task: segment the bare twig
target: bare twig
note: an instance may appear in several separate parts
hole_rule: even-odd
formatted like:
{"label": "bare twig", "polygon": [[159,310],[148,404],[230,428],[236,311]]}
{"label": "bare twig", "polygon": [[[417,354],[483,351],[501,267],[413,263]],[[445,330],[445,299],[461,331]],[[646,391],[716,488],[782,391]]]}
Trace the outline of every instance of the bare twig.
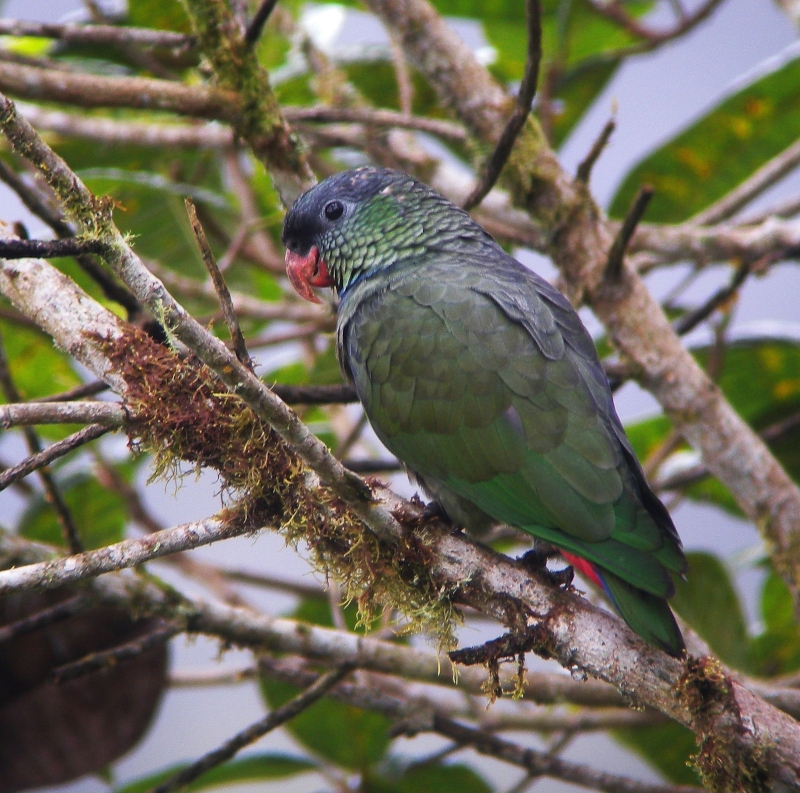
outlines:
{"label": "bare twig", "polygon": [[48,258],[71,257],[91,253],[102,253],[104,249],[103,244],[97,240],[74,237],[69,237],[64,239],[50,240],[39,240],[17,239],[0,240],[0,258],[15,259],[28,257],[37,258]]}
{"label": "bare twig", "polygon": [[52,670],[51,677],[56,683],[64,683],[90,673],[109,668],[117,664],[138,656],[157,646],[166,642],[182,630],[177,625],[167,625],[155,629],[138,638],[109,650],[91,653],[76,661],[59,666]]}
{"label": "bare twig", "polygon": [[245,41],[251,46],[255,44],[260,37],[265,25],[277,4],[278,0],[262,0],[256,12],[247,27],[245,35]]}
{"label": "bare twig", "polygon": [[186,524],[150,534],[144,538],[125,540],[94,551],[78,553],[66,558],[0,571],[0,594],[12,591],[24,591],[32,589],[56,588],[68,583],[116,570],[125,569],[159,557],[205,545],[227,538],[255,531],[262,526],[232,524],[220,518],[211,517],[204,520]]}
{"label": "bare twig", "polygon": [[37,612],[14,622],[0,626],[0,644],[14,638],[40,629],[56,622],[66,619],[87,608],[91,602],[90,598],[82,595],[78,595]]}
{"label": "bare twig", "polygon": [[737,187],[713,204],[690,219],[689,223],[699,226],[715,224],[728,219],[797,167],[800,162],[800,139],[764,165]]}
{"label": "bare twig", "polygon": [[289,107],[283,108],[287,119],[293,123],[304,122],[318,122],[333,123],[340,122],[361,124],[380,127],[395,127],[425,132],[457,142],[465,142],[468,136],[462,125],[452,122],[439,119],[408,115],[389,110],[365,108],[320,106],[304,108]]}
{"label": "bare twig", "polygon": [[[79,553],[84,549],[78,531],[68,507],[47,467],[38,467],[38,474],[44,488],[46,498],[55,514],[68,548],[74,553]],[[2,332],[0,332],[0,386],[5,397],[8,402],[21,402],[21,396],[13,380],[3,338]],[[38,435],[32,427],[24,426],[22,431],[26,440],[26,444],[31,455],[38,456],[42,451],[42,445]]]}
{"label": "bare twig", "polygon": [[[692,485],[712,475],[704,464],[697,464],[685,470],[680,471],[656,481],[653,486],[659,491],[677,490]],[[770,425],[759,432],[759,436],[766,442],[770,444],[776,443],[795,430],[800,424],[800,413],[796,413],[784,419]]]}
{"label": "bare twig", "polygon": [[26,20],[0,19],[0,35],[44,37],[78,44],[106,44],[125,45],[134,44],[143,46],[176,49],[188,49],[196,44],[195,38],[176,32],[126,26],[82,24],[65,24],[43,23]]}
{"label": "bare twig", "polygon": [[[96,116],[90,118],[73,113],[48,109],[26,104],[22,111],[35,127],[68,136],[111,143],[134,143],[138,145],[158,147],[227,148],[235,146],[237,142],[230,128],[217,123],[199,124],[155,123],[107,118]],[[465,142],[467,135],[462,125],[447,120],[409,115],[385,109],[319,106],[311,107],[283,107],[286,119],[296,125],[323,124],[354,124],[360,126],[347,128],[363,133],[362,126],[407,129],[424,132],[455,142]]]}
{"label": "bare twig", "polygon": [[745,281],[751,271],[750,265],[746,263],[737,268],[729,284],[716,292],[702,305],[678,319],[674,324],[675,331],[680,335],[686,335],[706,319],[719,307],[725,304],[734,296]]}
{"label": "bare twig", "polygon": [[[380,712],[397,723],[397,730],[413,735],[419,732],[434,732],[451,739],[459,746],[473,746],[479,753],[497,758],[526,769],[536,776],[548,776],[609,793],[701,793],[701,789],[696,787],[641,782],[615,774],[600,772],[588,766],[563,760],[547,753],[525,748],[483,730],[465,725],[440,713],[427,701],[400,695],[395,692],[391,694],[350,684],[338,686],[330,695],[334,698],[359,708]],[[302,664],[265,657],[260,660],[260,668],[266,674],[296,685],[302,685],[314,679],[314,674]]]}
{"label": "bare twig", "polygon": [[526,0],[526,15],[528,30],[528,44],[525,71],[517,97],[515,109],[507,123],[476,187],[463,204],[464,210],[469,210],[478,205],[494,186],[528,117],[536,91],[541,57],[541,11],[540,0]]}
{"label": "bare twig", "polygon": [[[78,400],[105,392],[109,388],[108,384],[100,380],[96,380],[63,392],[31,401],[44,403],[53,402],[64,402]],[[98,419],[90,419],[93,421],[98,421]]]}
{"label": "bare twig", "polygon": [[190,198],[186,197],[185,203],[191,226],[205,265],[208,271],[217,294],[238,360],[249,369],[253,370],[253,362],[248,352],[231,296],[222,274],[218,268],[204,231],[198,219],[194,203]]}
{"label": "bare twig", "polygon": [[184,787],[207,771],[229,760],[243,748],[298,715],[327,693],[352,671],[352,666],[344,664],[338,668],[320,676],[300,694],[246,729],[239,733],[216,749],[205,755],[165,782],[154,787],[149,793],[171,793]]}
{"label": "bare twig", "polygon": [[579,165],[576,172],[576,179],[585,183],[588,183],[594,166],[607,144],[616,127],[616,123],[613,118],[607,121],[600,134],[592,146],[585,159]]}
{"label": "bare twig", "polygon": [[230,91],[197,85],[191,86],[171,81],[137,77],[102,76],[82,73],[38,68],[0,62],[0,89],[22,98],[60,102],[83,107],[123,107],[154,110],[164,110],[187,116],[234,123],[241,118],[239,99]]}
{"label": "bare twig", "polygon": [[406,116],[411,116],[413,109],[413,84],[409,70],[408,63],[402,45],[395,37],[390,34],[390,43],[396,83],[397,82],[399,103],[401,113]]}
{"label": "bare twig", "polygon": [[305,598],[310,597],[315,597],[319,598],[324,596],[324,587],[317,585],[299,583],[288,579],[278,578],[261,573],[256,573],[248,571],[222,568],[219,573],[234,582],[291,593]]}
{"label": "bare twig", "polygon": [[624,257],[631,239],[638,225],[645,213],[654,192],[652,187],[645,184],[640,187],[618,232],[609,251],[603,277],[610,283],[617,281],[620,275]]}
{"label": "bare twig", "polygon": [[[109,432],[111,427],[92,424],[60,441],[49,446],[43,450],[30,456],[14,467],[8,468],[0,474],[0,492],[14,482],[48,465],[57,459]],[[82,549],[72,549],[77,553]]]}
{"label": "bare twig", "polygon": [[473,746],[479,753],[499,758],[520,766],[537,776],[549,776],[608,793],[701,793],[701,787],[657,784],[641,782],[614,774],[601,772],[591,767],[563,760],[557,756],[526,748],[480,730],[467,726],[447,717],[435,716],[433,722],[434,731],[462,744]]}
{"label": "bare twig", "polygon": [[651,48],[683,35],[709,16],[723,0],[708,0],[692,14],[681,17],[678,24],[669,30],[663,31],[654,30],[644,25],[626,11],[619,0],[612,0],[608,2],[601,0],[590,0],[590,4],[596,12],[618,23],[634,35],[642,39]]}
{"label": "bare twig", "polygon": [[39,424],[82,423],[98,424],[110,428],[122,426],[127,417],[126,410],[120,403],[87,401],[89,402],[34,401],[29,402],[0,405],[0,426],[6,428]]}
{"label": "bare twig", "polygon": [[636,253],[634,263],[638,271],[645,272],[655,266],[689,260],[696,262],[701,267],[713,262],[735,259],[747,262],[755,262],[766,257],[796,256],[800,239],[800,221],[796,218],[784,220],[771,216],[755,224],[738,225],[726,224],[712,227],[683,224],[672,226],[646,223],[640,225],[631,243],[631,251]]}
{"label": "bare twig", "polygon": [[760,433],[761,437],[769,443],[773,443],[796,429],[800,424],[800,411],[786,418],[776,422],[763,429]]}
{"label": "bare twig", "polygon": [[757,225],[763,223],[769,219],[778,218],[782,219],[786,218],[790,218],[800,213],[800,197],[795,195],[791,197],[777,202],[767,209],[754,214],[748,214],[741,219],[741,225]]}
{"label": "bare twig", "polygon": [[198,670],[176,671],[170,673],[169,684],[171,688],[196,687],[208,687],[234,685],[258,678],[259,672],[258,667],[252,666],[235,670],[214,668]]}
{"label": "bare twig", "polygon": [[343,404],[357,402],[358,398],[353,386],[349,385],[309,386],[295,386],[279,384],[273,384],[272,391],[288,404]]}
{"label": "bare twig", "polygon": [[236,140],[231,128],[215,122],[186,124],[145,122],[84,115],[44,108],[31,104],[26,104],[22,111],[36,129],[55,132],[61,135],[108,143],[119,143],[160,148],[228,148],[236,145]]}

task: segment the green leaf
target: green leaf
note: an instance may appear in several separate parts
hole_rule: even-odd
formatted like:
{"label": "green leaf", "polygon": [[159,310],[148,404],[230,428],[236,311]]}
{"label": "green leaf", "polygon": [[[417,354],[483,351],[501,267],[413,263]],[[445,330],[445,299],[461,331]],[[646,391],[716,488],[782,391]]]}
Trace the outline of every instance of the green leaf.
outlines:
{"label": "green leaf", "polygon": [[[272,780],[288,778],[303,773],[315,770],[318,766],[309,759],[276,753],[265,753],[234,760],[212,769],[190,784],[182,789],[189,792],[198,791],[231,784]],[[188,764],[179,764],[116,789],[113,793],[145,793],[186,768]]]}
{"label": "green leaf", "polygon": [[611,203],[610,214],[619,217],[624,215],[640,185],[647,182],[655,188],[655,194],[648,208],[647,220],[662,222],[677,222],[687,219],[723,196],[800,137],[800,58],[796,58],[730,96],[668,143],[647,157],[630,172]]}
{"label": "green leaf", "polygon": [[[23,400],[36,399],[76,387],[81,381],[72,366],[68,355],[56,349],[52,340],[37,329],[0,319],[0,326],[13,380]],[[0,393],[0,402],[6,401]]]}
{"label": "green leaf", "polygon": [[[741,339],[726,347],[724,366],[717,382],[733,406],[754,429],[762,430],[800,412],[800,345],[794,339],[774,338]],[[785,434],[778,442],[770,444],[772,451],[795,481],[800,481],[800,426]],[[709,351],[705,349],[696,352],[701,364],[705,363]]]}
{"label": "green leaf", "polygon": [[767,678],[790,673],[800,669],[800,626],[795,622],[792,596],[783,580],[773,572],[767,577],[762,591],[761,608],[765,631],[752,641],[750,649],[750,666],[753,673]]}
{"label": "green leaf", "polygon": [[187,33],[191,33],[191,26],[182,4],[178,2],[164,2],[164,0],[128,0],[127,5],[128,12],[127,25],[145,27]]}
{"label": "green leaf", "polygon": [[458,764],[449,765],[437,764],[421,764],[410,766],[398,781],[397,789],[399,793],[451,793],[455,791],[462,793],[491,793],[491,788],[476,772],[467,766]]}
{"label": "green leaf", "polygon": [[[201,209],[205,199],[212,203],[214,220],[222,228],[233,228],[236,215],[226,194],[219,163],[211,152],[151,148],[128,145],[105,145],[78,139],[59,141],[58,152],[78,173],[84,173],[87,186],[98,194],[108,193],[116,202],[114,220],[122,232],[130,236],[137,253],[183,275],[205,277],[205,270],[186,214],[184,198],[187,193],[193,195]],[[213,301],[183,301],[189,310],[206,311]],[[206,230],[215,255],[222,255],[222,247],[209,226]],[[124,118],[142,118],[153,121],[149,114],[128,114]]]}
{"label": "green leaf", "polygon": [[363,793],[454,793],[491,793],[492,789],[481,776],[468,766],[459,764],[427,763],[412,764],[401,772],[393,773],[394,769],[387,772],[384,768],[379,776],[368,776],[364,781],[361,788]]}
{"label": "green leaf", "polygon": [[588,61],[568,71],[555,85],[554,96],[555,102],[560,103],[560,107],[553,120],[552,131],[553,146],[560,146],[573,128],[604,88],[616,71],[620,61],[614,59],[592,62]]}
{"label": "green leaf", "polygon": [[[718,383],[726,397],[745,420],[756,430],[762,430],[800,412],[800,345],[792,339],[773,337],[734,340],[726,349],[723,367],[718,378]],[[666,438],[672,425],[666,417],[659,416],[626,426],[626,431],[640,459],[645,460]],[[770,442],[770,448],[793,479],[800,482],[800,425],[781,435],[779,440]],[[736,515],[742,515],[734,498],[718,480],[710,478],[688,487],[685,494],[690,498],[715,504]],[[692,350],[701,365],[705,365],[709,352],[708,347]]]}
{"label": "green leaf", "polygon": [[723,662],[739,670],[746,671],[748,667],[748,635],[740,602],[727,570],[717,557],[708,553],[695,552],[686,554],[689,567],[686,581],[676,579],[676,593],[671,602],[672,608],[704,639]]}
{"label": "green leaf", "polygon": [[612,733],[616,740],[634,751],[660,772],[672,783],[700,786],[702,781],[690,765],[690,759],[697,751],[694,734],[687,728],[674,722],[662,725],[626,730],[617,730]]}
{"label": "green leaf", "polygon": [[[122,498],[115,493],[103,487],[87,474],[80,473],[58,482],[59,489],[69,509],[84,545],[89,551],[122,540],[127,514],[127,506]],[[41,494],[37,494],[21,517],[18,532],[28,539],[64,546],[61,530],[52,509]]]}
{"label": "green leaf", "polygon": [[[305,710],[286,725],[286,729],[301,743],[315,753],[347,769],[364,770],[380,760],[384,756],[390,740],[388,733],[390,722],[380,714],[364,711],[327,699],[321,699]],[[268,678],[262,678],[261,691],[267,703],[274,709],[281,706],[301,692],[299,688]]]}
{"label": "green leaf", "polygon": [[761,606],[762,618],[768,631],[777,631],[789,626],[795,628],[797,627],[794,615],[793,599],[785,581],[773,572],[766,579],[762,592]]}
{"label": "green leaf", "polygon": [[[368,712],[327,699],[322,699],[304,711],[287,724],[286,728],[303,744],[314,752],[345,768],[363,771],[383,758],[390,740],[388,735],[389,721],[379,714]],[[310,597],[303,599],[293,611],[291,617],[310,623],[329,627],[333,625],[328,597]],[[261,692],[271,709],[277,708],[301,692],[298,688],[269,678],[261,678]],[[344,609],[345,620],[350,629],[354,631],[357,620],[357,610],[355,604],[351,604]]]}
{"label": "green leaf", "polygon": [[668,435],[672,425],[671,421],[665,416],[658,416],[651,419],[647,419],[626,425],[625,430],[639,460],[646,460],[664,441]]}

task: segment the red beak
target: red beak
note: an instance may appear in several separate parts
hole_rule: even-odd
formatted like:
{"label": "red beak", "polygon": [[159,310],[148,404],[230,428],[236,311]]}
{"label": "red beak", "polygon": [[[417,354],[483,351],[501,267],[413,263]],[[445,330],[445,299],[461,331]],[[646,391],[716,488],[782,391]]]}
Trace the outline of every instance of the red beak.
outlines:
{"label": "red beak", "polygon": [[318,248],[314,245],[305,257],[287,249],[285,259],[287,275],[292,285],[299,295],[310,302],[318,303],[322,302],[312,290],[311,287],[329,287],[334,285],[333,279],[329,276],[326,263],[320,256]]}

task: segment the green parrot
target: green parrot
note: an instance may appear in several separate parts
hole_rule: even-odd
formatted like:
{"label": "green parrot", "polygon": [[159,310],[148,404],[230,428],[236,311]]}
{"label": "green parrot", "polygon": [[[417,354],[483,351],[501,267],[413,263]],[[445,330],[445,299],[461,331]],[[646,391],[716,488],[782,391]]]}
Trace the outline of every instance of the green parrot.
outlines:
{"label": "green parrot", "polygon": [[311,287],[334,287],[338,293],[337,352],[342,371],[352,382],[375,432],[454,522],[474,532],[506,523],[558,547],[566,559],[603,589],[621,616],[643,639],[677,657],[684,652],[684,642],[666,600],[674,593],[673,575],[687,571],[681,542],[667,510],[650,488],[616,412],[609,386],[592,340],[572,306],[556,288],[509,256],[469,215],[424,184],[404,173],[372,166],[337,173],[300,196],[286,215],[283,232],[288,278],[301,297],[320,303]]}

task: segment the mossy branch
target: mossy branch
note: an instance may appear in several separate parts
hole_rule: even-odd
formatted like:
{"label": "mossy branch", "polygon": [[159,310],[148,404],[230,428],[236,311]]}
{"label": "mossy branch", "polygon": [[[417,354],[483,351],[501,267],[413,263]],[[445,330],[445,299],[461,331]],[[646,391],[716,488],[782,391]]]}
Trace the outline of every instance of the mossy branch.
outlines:
{"label": "mossy branch", "polygon": [[266,72],[259,63],[256,49],[247,41],[226,0],[184,0],[200,49],[211,65],[220,87],[236,92],[241,100],[242,114],[235,123],[236,131],[250,146],[255,155],[261,160],[272,177],[282,201],[287,207],[305,190],[312,186],[315,180],[297,136],[293,134],[283,116]]}

